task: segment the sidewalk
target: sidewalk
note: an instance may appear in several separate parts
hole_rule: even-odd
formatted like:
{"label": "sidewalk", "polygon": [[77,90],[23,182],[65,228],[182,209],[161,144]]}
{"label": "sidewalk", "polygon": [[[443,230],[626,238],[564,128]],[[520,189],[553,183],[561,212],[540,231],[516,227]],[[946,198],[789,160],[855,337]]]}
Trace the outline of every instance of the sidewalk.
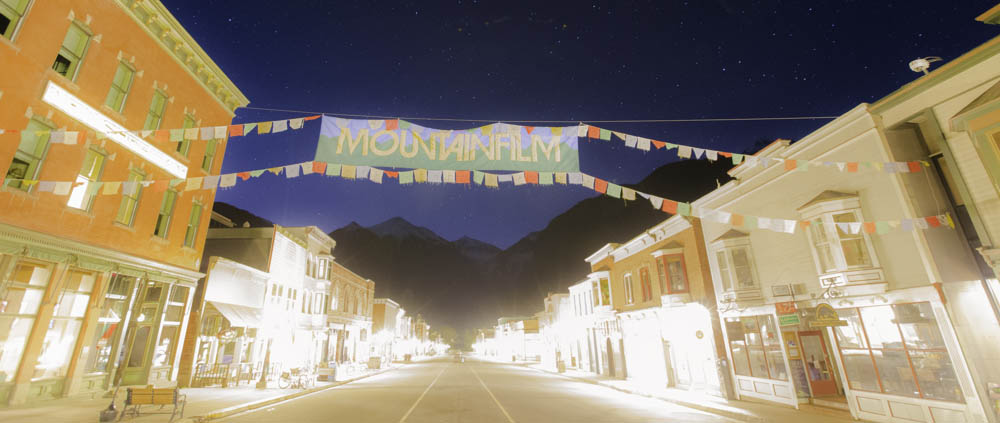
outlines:
{"label": "sidewalk", "polygon": [[[243,386],[235,388],[183,388],[180,393],[187,395],[187,402],[184,413],[185,419],[175,419],[174,422],[196,422],[222,418],[230,415],[276,403],[348,383],[397,368],[405,364],[396,362],[385,368],[377,370],[364,370],[344,380],[333,382],[316,382],[316,387],[307,390],[297,389],[257,389],[252,386]],[[16,423],[90,423],[98,421],[100,411],[107,409],[111,398],[81,399],[68,398],[41,402],[18,407],[0,408],[0,421]],[[144,423],[154,423],[167,422],[170,414],[153,414],[122,420]],[[124,409],[125,390],[123,389],[117,394],[116,407],[120,414]],[[154,406],[142,407],[150,411],[157,411]],[[169,411],[169,407],[165,407],[163,411]]]}
{"label": "sidewalk", "polygon": [[804,421],[811,423],[838,423],[855,422],[848,412],[802,404],[798,410],[790,407],[753,402],[733,400],[672,388],[648,389],[639,387],[627,380],[614,379],[579,370],[567,369],[565,373],[560,373],[536,363],[515,363],[525,367],[589,383],[606,386],[623,392],[655,398],[690,408],[730,418],[739,421],[755,423],[796,423]]}

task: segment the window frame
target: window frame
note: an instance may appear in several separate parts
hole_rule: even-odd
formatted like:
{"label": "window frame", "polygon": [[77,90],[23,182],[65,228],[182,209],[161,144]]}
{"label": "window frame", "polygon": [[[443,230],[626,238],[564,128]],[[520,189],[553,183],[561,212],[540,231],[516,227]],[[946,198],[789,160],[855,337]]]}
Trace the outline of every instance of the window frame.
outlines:
{"label": "window frame", "polygon": [[642,294],[642,301],[643,303],[651,301],[653,297],[651,279],[650,273],[649,266],[645,265],[639,268],[639,277],[640,287]]}
{"label": "window frame", "polygon": [[[712,253],[710,257],[710,263],[712,267],[713,275],[718,275],[723,292],[736,291],[744,291],[757,290],[761,289],[761,283],[757,271],[751,244],[748,235],[743,237],[721,240],[717,241],[712,244]],[[752,286],[742,287],[737,277],[733,253],[738,250],[741,250],[745,252],[749,268],[750,276],[752,280]],[[720,256],[725,258],[725,262],[720,262]]]}
{"label": "window frame", "polygon": [[[186,137],[182,137],[181,141],[177,142],[176,152],[182,156],[187,158],[190,152],[191,140],[186,139]],[[193,128],[197,126],[197,121],[193,115],[189,113],[185,113],[182,125],[182,129],[188,129]]]}
{"label": "window frame", "polygon": [[[15,151],[7,170],[7,174],[4,179],[4,186],[12,187],[25,192],[31,192],[32,188],[35,184],[26,185],[24,180],[35,180],[39,174],[47,156],[51,144],[50,140],[51,134],[55,129],[52,125],[36,118],[29,119],[27,128],[30,128],[34,123],[45,129],[37,129],[33,131],[29,129],[21,132],[21,138]],[[9,180],[11,169],[19,154],[22,156],[28,156],[28,160],[34,160],[36,161],[33,171],[31,162],[29,161],[26,169],[31,171],[25,174],[19,181],[15,180]],[[34,155],[38,153],[27,153],[21,149],[25,136],[35,136],[36,150],[38,142],[44,142],[44,146],[39,157]],[[37,132],[42,132],[41,136]],[[26,161],[22,157],[21,161]]]}
{"label": "window frame", "polygon": [[[812,205],[804,210],[800,210],[804,219],[813,222],[806,234],[816,270],[820,276],[842,272],[879,268],[880,264],[870,235],[860,228],[857,235],[861,238],[869,264],[848,265],[843,242],[852,238],[841,238],[840,229],[834,220],[835,216],[846,214],[853,214],[853,222],[860,223],[865,221],[861,208],[860,200],[856,197],[833,199]],[[826,243],[833,261],[831,270],[824,268],[817,245],[816,233],[820,231],[826,238]]]}
{"label": "window frame", "polygon": [[627,272],[623,274],[624,299],[626,305],[630,305],[635,304],[634,290],[632,276],[632,272]]}
{"label": "window frame", "polygon": [[[136,73],[136,69],[125,61],[119,61],[118,65],[115,69],[104,104],[111,110],[118,113],[122,113],[127,102],[134,83]],[[127,85],[123,87],[117,85],[116,81],[119,71],[124,69],[128,74]],[[120,103],[116,104],[112,104],[112,94],[116,92],[120,94]]]}
{"label": "window frame", "polygon": [[[89,46],[93,36],[92,31],[83,23],[73,20],[68,28],[63,40],[60,45],[59,50],[51,68],[58,74],[66,78],[71,81],[75,82],[83,62],[89,50]],[[74,27],[80,30],[86,37],[82,51],[77,58],[76,53],[72,52],[65,46],[66,38]],[[76,63],[71,62],[67,70],[67,74],[64,74],[55,69],[56,60],[63,54],[64,50],[69,54],[74,55]],[[73,74],[69,74],[71,69]]]}
{"label": "window frame", "polygon": [[[788,382],[790,376],[789,369],[784,357],[785,353],[782,349],[781,331],[774,316],[769,314],[749,315],[726,318],[723,324],[734,323],[739,324],[743,333],[743,349],[747,365],[748,376],[739,374],[734,367],[733,372],[738,376]],[[773,376],[770,353],[775,351],[779,352],[783,356],[780,364],[785,370],[785,379],[778,378]],[[751,349],[758,351],[762,354],[767,371],[767,375],[760,375],[754,374],[754,368],[750,353]],[[753,318],[757,327],[755,333],[760,339],[760,343],[756,345],[752,344],[741,319]],[[761,322],[762,318],[767,323],[774,325],[773,329],[778,339],[777,343],[767,344],[764,335],[764,326]],[[739,341],[732,339],[732,334],[726,333],[726,347],[735,360],[736,353],[733,349],[733,342]]]}
{"label": "window frame", "polygon": [[[178,191],[172,188],[168,188],[164,193],[164,194],[154,227],[153,235],[162,239],[168,239],[171,224],[174,212],[177,206],[177,202],[179,198],[179,194]],[[164,229],[163,235],[158,233],[160,225],[160,217],[164,215],[164,205],[166,204],[167,198],[172,194],[173,196],[173,200],[170,205],[169,213],[166,214],[166,221],[163,225]]]}
{"label": "window frame", "polygon": [[[11,23],[7,29],[7,33],[0,33],[0,38],[5,38],[12,42],[15,40],[23,24],[24,19],[31,9],[33,2],[32,0],[23,0],[23,11],[19,12],[5,3],[0,2],[0,13],[9,19]],[[16,15],[16,18],[12,18],[11,15]]]}
{"label": "window frame", "polygon": [[[146,175],[141,169],[132,167],[129,172],[125,182],[133,182],[131,177],[136,176],[134,198],[125,192],[126,186],[122,184],[122,199],[115,217],[114,222],[128,227],[132,227],[134,223],[136,214],[140,204],[142,191],[144,187],[141,182],[145,180]],[[126,201],[134,200],[134,204],[126,222],[118,220]]]}
{"label": "window frame", "polygon": [[[195,200],[192,204],[191,212],[189,215],[189,219],[185,231],[185,238],[183,242],[183,246],[190,248],[196,248],[198,234],[202,217],[204,206],[199,202]],[[198,213],[197,218],[195,218],[195,210],[197,207]],[[192,225],[193,227],[193,233],[191,233]]]}
{"label": "window frame", "polygon": [[[659,275],[659,279],[661,290],[661,295],[669,295],[690,293],[690,283],[682,249],[672,249],[670,250],[662,250],[654,252],[653,255]],[[674,281],[670,274],[670,265],[676,259],[676,263],[680,263],[681,272],[684,279],[684,288],[681,290],[673,290]]]}
{"label": "window frame", "polygon": [[[840,333],[835,330],[833,336],[836,347],[836,353],[840,356],[841,362],[844,362],[844,350],[866,352],[871,361],[871,368],[875,376],[879,392],[851,386],[850,375],[844,368],[846,387],[852,390],[876,393],[906,398],[915,398],[923,400],[939,401],[951,403],[965,403],[965,390],[957,400],[926,397],[914,364],[912,351],[919,353],[944,353],[947,357],[949,366],[954,364],[954,354],[949,350],[947,338],[941,330],[942,325],[940,324],[932,303],[928,301],[912,301],[908,302],[850,307],[837,309],[838,315],[843,310],[853,310],[856,314],[861,330],[860,334],[863,338],[863,344],[858,347],[842,347],[840,339]],[[914,348],[909,346],[901,324],[893,319],[892,323],[898,330],[900,342],[899,347],[888,347],[884,346],[877,348],[872,346],[867,325],[862,313],[862,309],[878,307],[891,307],[894,313],[897,306],[903,306],[911,304],[927,304],[934,318],[935,326],[942,338],[943,348]],[[878,363],[875,357],[874,351],[885,352],[885,351],[902,352],[909,367],[913,382],[918,391],[917,397],[887,391],[883,382]],[[959,371],[953,365],[952,370],[957,379],[957,386],[963,390]]]}
{"label": "window frame", "polygon": [[[162,126],[169,98],[163,90],[159,89],[154,89],[153,95],[150,101],[150,107],[147,113],[146,119],[143,126],[143,130],[159,130]],[[162,97],[161,108],[157,111],[155,108],[157,97]],[[156,120],[154,125],[150,125],[150,119],[155,116]]]}
{"label": "window frame", "polygon": [[[87,155],[93,153],[95,158],[100,158],[101,162],[99,167],[96,172],[96,176],[92,179],[82,173],[84,169],[81,168],[81,173],[78,174],[74,184],[84,183],[82,185],[74,186],[71,191],[66,206],[87,212],[90,212],[97,196],[96,190],[88,193],[89,185],[100,181],[107,161],[107,154],[93,147],[86,150],[83,164],[87,164]],[[82,203],[78,206],[71,204],[78,190],[82,190]]]}

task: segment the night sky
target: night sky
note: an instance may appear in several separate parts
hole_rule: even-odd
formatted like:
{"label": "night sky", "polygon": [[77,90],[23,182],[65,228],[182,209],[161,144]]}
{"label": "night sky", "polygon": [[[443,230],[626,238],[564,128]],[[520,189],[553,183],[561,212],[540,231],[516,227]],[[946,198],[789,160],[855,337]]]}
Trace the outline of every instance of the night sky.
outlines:
{"label": "night sky", "polygon": [[[872,102],[918,77],[906,64],[917,57],[940,56],[949,61],[997,35],[999,29],[973,20],[995,3],[991,1],[824,2],[730,1],[653,2],[513,1],[240,1],[167,0],[165,5],[251,101],[251,107],[379,116],[475,119],[482,122],[412,120],[420,125],[448,129],[469,128],[496,121],[549,120],[594,122],[600,120],[836,116],[863,102]],[[368,226],[398,215],[452,240],[467,235],[505,248],[552,218],[594,192],[578,186],[507,186],[497,190],[474,186],[378,184],[312,175],[289,180],[269,174],[220,192],[218,198],[286,226],[315,225],[330,231],[353,221]],[[827,120],[667,123],[602,123],[598,126],[661,140],[727,151],[742,151],[761,139],[800,139]],[[227,149],[222,172],[255,169],[312,160],[318,131],[317,120],[299,132],[234,139]],[[661,151],[645,152],[580,141],[582,171],[622,184],[634,183],[673,157]],[[306,114],[240,109],[236,123],[298,117]]]}

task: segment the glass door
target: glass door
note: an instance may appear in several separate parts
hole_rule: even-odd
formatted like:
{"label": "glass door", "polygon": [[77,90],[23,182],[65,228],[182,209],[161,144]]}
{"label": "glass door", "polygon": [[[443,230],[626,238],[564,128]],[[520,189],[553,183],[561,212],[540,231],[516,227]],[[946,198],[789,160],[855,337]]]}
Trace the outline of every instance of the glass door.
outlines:
{"label": "glass door", "polygon": [[834,396],[838,394],[836,383],[826,346],[821,332],[817,331],[809,331],[807,332],[799,332],[799,339],[801,343],[802,354],[802,358],[805,363],[806,371],[812,392],[814,397],[830,396]]}

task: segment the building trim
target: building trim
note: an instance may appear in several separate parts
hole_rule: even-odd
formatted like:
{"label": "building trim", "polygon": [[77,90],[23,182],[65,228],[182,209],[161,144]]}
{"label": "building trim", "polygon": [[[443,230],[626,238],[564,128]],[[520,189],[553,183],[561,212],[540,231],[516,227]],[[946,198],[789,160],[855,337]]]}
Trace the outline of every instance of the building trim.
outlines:
{"label": "building trim", "polygon": [[118,0],[114,2],[120,7],[185,70],[233,117],[236,109],[248,105],[249,100],[222,71],[159,0]]}

